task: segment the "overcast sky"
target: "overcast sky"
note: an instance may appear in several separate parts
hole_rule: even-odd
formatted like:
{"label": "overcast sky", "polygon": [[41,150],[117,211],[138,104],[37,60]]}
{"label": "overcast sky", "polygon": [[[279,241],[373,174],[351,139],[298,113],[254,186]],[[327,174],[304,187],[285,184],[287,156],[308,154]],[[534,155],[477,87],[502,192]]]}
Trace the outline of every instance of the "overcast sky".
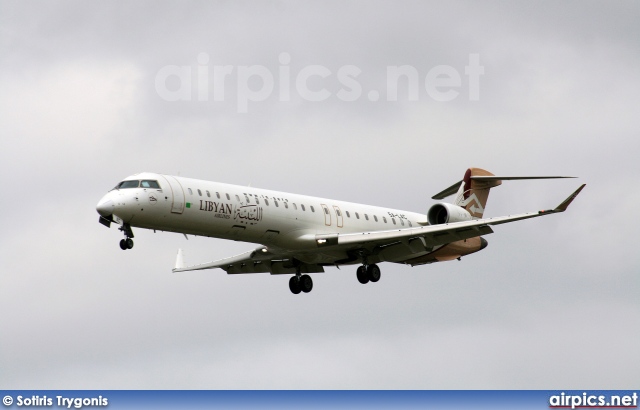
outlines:
{"label": "overcast sky", "polygon": [[[0,225],[0,385],[4,388],[152,389],[161,388],[236,389],[255,388],[439,389],[636,388],[640,375],[640,261],[637,239],[640,167],[640,5],[636,2],[370,2],[73,2],[0,1],[0,178],[3,192]],[[288,291],[288,276],[252,275],[229,276],[222,270],[171,274],[177,248],[183,248],[188,263],[199,263],[253,249],[252,244],[137,230],[133,251],[119,250],[120,231],[99,225],[95,206],[103,194],[129,174],[150,171],[425,212],[433,202],[430,197],[461,178],[469,166],[482,167],[498,175],[575,175],[577,180],[507,182],[492,192],[485,215],[495,216],[554,207],[583,182],[588,185],[566,213],[497,227],[484,251],[453,262],[415,267],[382,263],[382,281],[364,286],[357,283],[354,266],[315,274],[313,293],[294,296]],[[387,71],[405,65],[418,74],[417,89],[402,77],[396,101],[389,97]],[[466,70],[475,55],[481,67],[476,90]],[[214,98],[219,78],[225,79],[225,98]],[[230,75],[220,77],[214,66],[231,66]],[[296,82],[308,73],[305,93]],[[323,89],[327,99],[310,102]]]}

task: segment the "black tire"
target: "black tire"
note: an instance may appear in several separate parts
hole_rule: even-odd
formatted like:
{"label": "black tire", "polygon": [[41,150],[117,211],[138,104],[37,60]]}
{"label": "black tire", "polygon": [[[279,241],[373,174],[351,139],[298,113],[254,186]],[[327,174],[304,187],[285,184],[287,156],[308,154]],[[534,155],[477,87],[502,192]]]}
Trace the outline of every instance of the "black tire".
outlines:
{"label": "black tire", "polygon": [[290,291],[294,294],[298,294],[302,291],[301,290],[300,282],[296,276],[294,276],[290,278],[289,285]]}
{"label": "black tire", "polygon": [[126,240],[124,239],[123,238],[120,242],[120,247],[122,250],[126,250],[128,249]]}
{"label": "black tire", "polygon": [[367,266],[367,277],[368,277],[370,281],[374,283],[379,281],[381,276],[381,271],[379,267],[375,264],[374,264]]}
{"label": "black tire", "polygon": [[369,278],[367,274],[367,270],[366,270],[365,266],[359,266],[357,270],[357,277],[358,281],[362,284],[365,284],[369,282]]}
{"label": "black tire", "polygon": [[300,278],[300,285],[302,292],[307,293],[311,291],[313,287],[313,283],[312,278],[308,275],[302,275]]}
{"label": "black tire", "polygon": [[134,243],[132,239],[127,237],[126,242],[127,249],[132,249],[134,245]]}

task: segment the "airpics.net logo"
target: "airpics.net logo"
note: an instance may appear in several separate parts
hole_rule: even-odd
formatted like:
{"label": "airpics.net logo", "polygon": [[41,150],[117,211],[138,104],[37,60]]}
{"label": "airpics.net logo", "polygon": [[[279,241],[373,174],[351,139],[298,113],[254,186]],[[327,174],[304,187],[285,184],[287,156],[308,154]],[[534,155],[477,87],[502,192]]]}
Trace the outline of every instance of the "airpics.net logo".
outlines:
{"label": "airpics.net logo", "polygon": [[554,395],[549,398],[549,408],[556,409],[569,409],[592,408],[605,408],[628,409],[636,409],[638,406],[638,395],[636,392],[626,395],[613,395],[591,394],[584,392],[580,395],[566,394],[563,392],[558,395]]}
{"label": "airpics.net logo", "polygon": [[222,102],[235,100],[237,113],[247,113],[251,104],[262,102],[275,96],[279,102],[288,102],[299,99],[310,102],[320,102],[334,99],[345,102],[352,102],[366,100],[372,102],[384,101],[393,102],[402,100],[417,101],[427,98],[441,103],[467,97],[469,101],[480,101],[480,76],[486,72],[481,64],[479,54],[469,54],[468,63],[461,70],[449,65],[437,65],[422,71],[411,65],[394,65],[386,67],[386,84],[378,89],[365,90],[362,83],[363,70],[356,65],[344,65],[334,70],[322,65],[308,65],[292,70],[292,59],[290,53],[282,52],[278,58],[278,68],[272,69],[263,65],[225,65],[211,64],[209,54],[202,52],[197,57],[197,65],[166,65],[159,69],[155,77],[155,89],[160,98],[169,102],[186,101],[209,102]]}

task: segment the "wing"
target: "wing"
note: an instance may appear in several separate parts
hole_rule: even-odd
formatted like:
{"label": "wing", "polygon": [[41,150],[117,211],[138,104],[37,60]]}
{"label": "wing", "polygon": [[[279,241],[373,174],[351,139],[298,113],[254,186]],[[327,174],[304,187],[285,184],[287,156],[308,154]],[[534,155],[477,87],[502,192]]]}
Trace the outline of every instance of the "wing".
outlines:
{"label": "wing", "polygon": [[[343,245],[357,243],[377,243],[383,245],[390,241],[422,237],[428,244],[433,246],[449,243],[454,241],[467,239],[478,236],[493,233],[491,226],[563,212],[587,184],[583,184],[557,207],[552,209],[500,217],[478,219],[473,221],[461,222],[438,225],[433,225],[390,231],[363,232],[363,233],[337,235],[337,242],[332,241],[338,245]],[[318,245],[324,246],[328,241]]]}
{"label": "wing", "polygon": [[[403,243],[411,249],[432,247],[493,233],[491,226],[563,212],[567,209],[570,204],[585,186],[585,183],[560,204],[552,209],[506,216],[437,225],[432,225],[385,231],[378,231],[342,234],[306,235],[300,238],[301,241],[314,241],[317,248],[316,252],[325,254],[333,252],[337,254],[360,249],[371,250]],[[270,272],[274,274],[295,273],[298,268],[301,273],[324,272],[323,266],[319,264],[301,263],[306,258],[300,257],[294,252],[280,250],[276,251],[266,247],[261,247],[254,250],[228,258],[193,266],[183,267],[181,250],[178,254],[178,260],[174,272],[219,268],[223,269],[228,273],[249,273]],[[336,264],[341,262],[336,260]]]}

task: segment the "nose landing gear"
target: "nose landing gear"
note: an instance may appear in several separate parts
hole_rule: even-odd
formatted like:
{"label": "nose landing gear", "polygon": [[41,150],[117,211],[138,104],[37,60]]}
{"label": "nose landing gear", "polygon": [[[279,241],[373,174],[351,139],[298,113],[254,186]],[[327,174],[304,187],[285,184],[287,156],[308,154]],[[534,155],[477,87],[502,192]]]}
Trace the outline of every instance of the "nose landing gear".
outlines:
{"label": "nose landing gear", "polygon": [[132,249],[134,245],[133,239],[134,235],[132,231],[131,226],[127,223],[123,223],[123,225],[118,229],[123,232],[125,236],[125,239],[120,240],[120,248],[123,250]]}

